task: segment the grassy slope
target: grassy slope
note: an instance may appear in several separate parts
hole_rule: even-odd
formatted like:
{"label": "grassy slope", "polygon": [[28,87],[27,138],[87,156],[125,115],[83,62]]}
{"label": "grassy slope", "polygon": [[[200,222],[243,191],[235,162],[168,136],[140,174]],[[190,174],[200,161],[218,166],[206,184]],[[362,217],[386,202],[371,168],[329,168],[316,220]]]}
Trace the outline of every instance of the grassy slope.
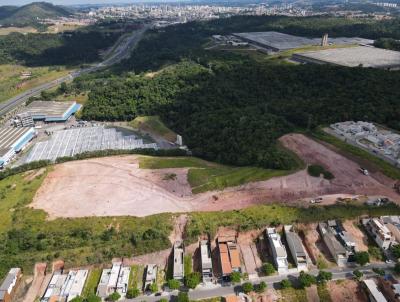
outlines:
{"label": "grassy slope", "polygon": [[[69,70],[62,68],[58,71],[53,69],[53,71],[47,67],[30,68],[18,65],[0,65],[0,102],[7,100],[34,87],[55,79],[59,78],[69,73]],[[19,78],[22,71],[32,71],[32,77],[29,79],[24,81]],[[19,88],[16,87],[23,82],[25,83]]]}
{"label": "grassy slope", "polygon": [[139,116],[134,119],[130,124],[133,128],[148,132],[151,134],[154,134],[163,138],[168,141],[173,142],[177,141],[176,140],[176,133],[175,133],[164,125],[158,116]]}
{"label": "grassy slope", "polygon": [[351,145],[346,143],[335,137],[327,133],[320,129],[317,129],[311,133],[312,138],[314,138],[332,145],[341,151],[345,153],[349,154],[362,165],[372,166],[374,170],[380,170],[384,174],[389,177],[393,179],[400,179],[400,169],[396,168],[392,165],[385,161],[379,158],[360,148]]}
{"label": "grassy slope", "polygon": [[299,302],[305,302],[309,301],[307,299],[306,290],[304,289],[299,289],[290,288],[286,289],[280,290],[280,292],[282,296],[282,301]]}
{"label": "grassy slope", "polygon": [[36,191],[40,186],[46,174],[43,175],[30,181],[24,180],[24,177],[21,175],[16,175],[5,179],[0,182],[0,234],[10,229],[13,225],[13,211],[17,208],[29,203],[32,199]]}
{"label": "grassy slope", "polygon": [[273,177],[285,175],[291,173],[292,171],[265,169],[254,167],[231,167],[209,162],[193,157],[171,158],[141,157],[139,167],[146,169],[181,168],[190,168],[188,174],[188,181],[192,188],[192,192],[195,194],[212,190],[221,190],[227,187],[235,186],[255,181],[266,180]]}
{"label": "grassy slope", "polygon": [[[94,217],[71,219],[59,219],[47,221],[45,212],[41,210],[35,210],[27,207],[44,178],[45,174],[31,181],[25,179],[23,175],[19,174],[0,181],[0,280],[11,266],[21,266],[28,275],[32,270],[33,264],[38,261],[50,261],[56,258],[65,259],[67,266],[103,263],[107,263],[115,256],[129,256],[151,252],[169,247],[168,236],[172,229],[172,220],[170,214],[163,214],[144,218],[128,217]],[[103,236],[111,226],[116,230],[108,239]],[[144,239],[143,234],[150,229],[152,233],[151,238]]]}
{"label": "grassy slope", "polygon": [[83,297],[86,297],[90,295],[91,294],[96,294],[97,288],[97,286],[99,282],[101,277],[102,269],[98,268],[93,268],[95,269],[91,269],[88,277],[85,284],[82,294]]}

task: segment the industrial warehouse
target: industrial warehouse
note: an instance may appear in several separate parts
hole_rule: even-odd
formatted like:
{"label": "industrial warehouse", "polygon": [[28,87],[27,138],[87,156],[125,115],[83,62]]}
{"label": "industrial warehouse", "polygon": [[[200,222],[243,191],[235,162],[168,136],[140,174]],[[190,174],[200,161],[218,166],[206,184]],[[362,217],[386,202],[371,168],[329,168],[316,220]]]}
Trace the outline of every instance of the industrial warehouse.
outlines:
{"label": "industrial warehouse", "polygon": [[35,136],[35,132],[34,128],[30,127],[21,128],[7,127],[2,127],[0,130],[0,168],[2,168],[8,164],[14,157],[17,153],[24,149],[31,139]]}
{"label": "industrial warehouse", "polygon": [[93,127],[89,127],[85,128],[77,128],[59,131],[54,132],[50,139],[46,141],[36,143],[32,150],[28,155],[25,161],[27,163],[40,160],[49,160],[53,161],[61,157],[73,156],[85,152],[115,149],[119,150],[144,149],[158,149],[157,144],[153,143],[144,143],[142,139],[138,139],[135,135],[124,136],[122,132],[117,131],[115,128]]}
{"label": "industrial warehouse", "polygon": [[357,47],[353,47],[330,49],[293,54],[293,60],[305,63],[326,64],[337,65],[349,67],[368,67],[392,70],[400,69],[400,52],[378,48],[365,46],[359,46]]}
{"label": "industrial warehouse", "polygon": [[69,102],[43,101],[35,101],[30,103],[25,109],[16,116],[15,121],[16,125],[23,126],[30,125],[28,119],[32,124],[33,121],[56,122],[63,122],[67,121],[70,117],[80,109],[81,105],[77,104],[75,101]]}
{"label": "industrial warehouse", "polygon": [[[310,38],[298,36],[291,35],[273,31],[267,32],[259,32],[237,33],[232,35],[242,40],[261,47],[275,51],[282,51],[308,46],[317,45],[328,46],[328,39],[326,34],[323,38]],[[363,45],[372,44],[373,40],[366,39],[355,37],[341,37],[337,38],[329,38],[329,44],[342,45],[349,45],[354,44]]]}

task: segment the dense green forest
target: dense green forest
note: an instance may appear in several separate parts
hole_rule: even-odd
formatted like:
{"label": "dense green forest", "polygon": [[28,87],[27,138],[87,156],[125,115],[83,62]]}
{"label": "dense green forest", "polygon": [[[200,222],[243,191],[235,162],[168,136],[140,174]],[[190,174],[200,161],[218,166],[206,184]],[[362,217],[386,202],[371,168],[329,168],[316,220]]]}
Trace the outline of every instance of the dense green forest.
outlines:
{"label": "dense green forest", "polygon": [[34,33],[26,34],[14,33],[4,36],[0,36],[0,64],[18,63],[30,66],[71,65],[75,65],[94,62],[100,60],[99,51],[111,47],[121,35],[138,27],[136,23],[130,22],[106,21],[108,22],[102,22],[73,31],[69,31],[57,34],[45,33],[38,34]]}
{"label": "dense green forest", "polygon": [[[176,132],[183,135],[184,140],[196,156],[226,164],[243,165],[255,165],[267,168],[289,169],[295,165],[293,158],[276,142],[280,136],[299,128],[310,129],[319,125],[352,119],[374,121],[400,130],[400,91],[392,88],[400,86],[400,72],[389,72],[381,70],[319,65],[298,65],[275,62],[256,62],[250,57],[229,53],[205,50],[200,46],[206,42],[210,34],[253,30],[276,29],[291,33],[315,35],[325,32],[338,36],[343,35],[369,37],[383,33],[389,36],[400,35],[395,30],[398,19],[372,26],[373,20],[358,21],[343,19],[336,19],[268,17],[235,17],[230,19],[186,24],[149,32],[134,51],[133,56],[119,67],[122,77],[116,76],[112,72],[79,79],[74,84],[78,90],[92,89],[88,101],[83,110],[83,118],[98,120],[130,120],[139,115],[158,115]],[[157,70],[161,67],[165,67],[154,76],[134,75],[131,71]]]}
{"label": "dense green forest", "polygon": [[[254,164],[269,168],[290,168],[292,163],[289,156],[276,145],[276,138],[291,131],[297,127],[308,128],[323,124],[351,119],[372,120],[399,129],[400,106],[400,91],[392,88],[400,85],[400,72],[388,72],[380,70],[313,65],[263,65],[246,58],[238,59],[234,62],[223,61],[209,68],[193,62],[184,62],[168,68],[153,78],[133,75],[124,78],[107,78],[100,80],[102,85],[94,85],[88,101],[83,110],[83,118],[101,120],[129,120],[139,115],[159,115],[175,131],[182,134],[185,140],[195,155],[229,164],[244,165]],[[78,81],[76,85],[85,85]]]}
{"label": "dense green forest", "polygon": [[16,6],[0,6],[0,25],[5,26],[15,26],[20,27],[27,26],[31,26],[35,27],[42,30],[44,26],[38,22],[38,19],[54,18],[63,17],[67,17],[71,15],[71,11],[65,7],[53,5],[53,4],[45,2],[35,2],[20,7]]}
{"label": "dense green forest", "polygon": [[117,32],[115,33],[95,31],[76,31],[57,34],[28,34],[12,33],[8,35],[0,37],[0,64],[6,64],[16,62],[29,66],[66,65],[74,65],[93,62],[99,60],[99,50],[112,46],[117,40],[121,33]]}
{"label": "dense green forest", "polygon": [[390,38],[380,38],[374,42],[374,46],[377,47],[391,50],[400,51],[400,40],[398,40]]}

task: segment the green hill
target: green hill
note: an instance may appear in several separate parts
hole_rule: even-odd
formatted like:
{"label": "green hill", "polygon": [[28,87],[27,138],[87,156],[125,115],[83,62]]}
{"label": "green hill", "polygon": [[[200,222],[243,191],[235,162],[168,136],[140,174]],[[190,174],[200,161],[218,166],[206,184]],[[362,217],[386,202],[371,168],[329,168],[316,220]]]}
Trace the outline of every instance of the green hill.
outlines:
{"label": "green hill", "polygon": [[3,26],[34,26],[38,24],[38,20],[48,18],[66,17],[71,15],[72,12],[66,8],[62,6],[56,6],[50,3],[44,2],[34,2],[27,5],[19,7],[13,6],[0,6],[0,24]]}

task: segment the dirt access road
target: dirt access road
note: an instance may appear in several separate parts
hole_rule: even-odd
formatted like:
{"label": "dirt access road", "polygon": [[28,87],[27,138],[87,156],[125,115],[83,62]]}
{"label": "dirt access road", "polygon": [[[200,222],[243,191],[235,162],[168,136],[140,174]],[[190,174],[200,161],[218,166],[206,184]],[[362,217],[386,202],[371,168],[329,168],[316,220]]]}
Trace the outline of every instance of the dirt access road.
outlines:
{"label": "dirt access road", "polygon": [[[290,204],[299,204],[300,199],[326,196],[325,201],[334,202],[337,197],[351,194],[387,196],[397,201],[400,196],[391,189],[393,181],[375,173],[368,176],[359,173],[357,164],[320,144],[300,134],[293,134],[281,137],[281,142],[287,147],[295,152],[307,163],[320,164],[333,173],[335,177],[332,181],[309,176],[306,170],[299,171],[293,174],[225,189],[221,191],[209,192],[193,195],[187,179],[188,168],[164,169],[140,169],[138,156],[115,156],[70,162],[57,165],[47,176],[30,206],[37,209],[44,209],[51,219],[58,217],[113,216],[131,215],[139,217],[166,212],[213,211],[239,209],[252,205],[278,201]],[[164,176],[172,173],[176,174],[176,179],[168,179]]]}

